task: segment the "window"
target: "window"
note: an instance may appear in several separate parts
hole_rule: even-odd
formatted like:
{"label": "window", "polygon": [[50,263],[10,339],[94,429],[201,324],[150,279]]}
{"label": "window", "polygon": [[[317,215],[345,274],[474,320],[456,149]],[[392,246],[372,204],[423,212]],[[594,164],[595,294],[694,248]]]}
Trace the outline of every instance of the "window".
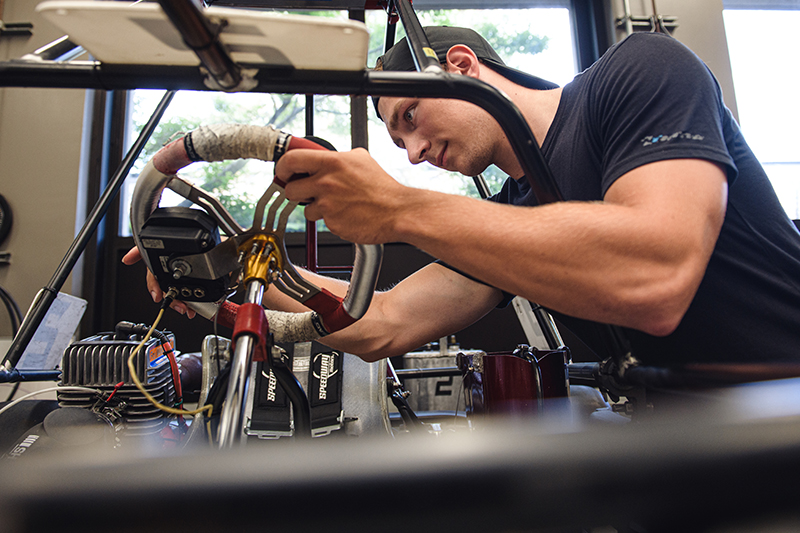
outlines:
{"label": "window", "polygon": [[[238,123],[261,125],[271,124],[280,129],[302,135],[305,130],[304,124],[306,100],[304,95],[249,93],[230,93],[198,91],[180,91],[176,95],[125,183],[121,193],[120,236],[131,236],[128,212],[136,178],[147,162],[161,147],[173,137],[207,124]],[[180,174],[219,199],[241,226],[248,228],[252,226],[255,204],[272,181],[273,164],[255,160],[237,160],[212,163],[195,163],[183,169]],[[315,133],[329,141],[339,150],[350,149],[350,114],[349,98],[345,96],[314,96],[314,113]],[[132,90],[130,106],[130,141],[134,140],[165,92],[160,90]],[[305,221],[302,215],[302,208],[297,207],[290,218],[286,231],[305,231]],[[186,200],[166,189],[160,205],[176,205]]]}
{"label": "window", "polygon": [[[797,31],[800,20],[800,12],[795,1],[793,9],[788,2],[749,2],[726,0],[723,13],[730,56],[740,124],[748,143],[764,167],[789,218],[800,219],[800,152],[794,139],[796,126],[800,121],[800,107],[796,103],[797,75],[793,64],[795,51],[800,43]],[[766,9],[774,6],[781,9]]]}
{"label": "window", "polygon": [[[494,4],[508,9],[428,9],[435,7],[450,7],[447,0],[435,2],[421,0],[414,4],[423,25],[446,24],[472,27],[482,33],[494,30],[486,37],[499,51],[509,65],[561,84],[569,82],[577,72],[570,14],[565,2],[549,1],[546,8],[519,7],[533,3],[508,0]],[[129,236],[128,208],[135,178],[146,162],[171,135],[207,124],[225,122],[239,122],[251,124],[271,124],[290,132],[304,133],[305,97],[296,95],[236,94],[184,91],[177,94],[154,135],[123,188],[121,210],[120,235]],[[220,199],[242,226],[250,228],[254,205],[271,179],[272,165],[258,161],[195,164],[183,170],[181,174]],[[409,163],[405,152],[394,145],[370,104],[368,111],[370,151],[386,171],[404,184],[459,194],[476,194],[471,179],[436,168],[426,163],[414,167]],[[330,142],[339,150],[350,150],[349,98],[340,96],[315,96],[314,133]],[[149,117],[163,93],[159,91],[136,90],[131,95],[130,139],[132,140]],[[367,11],[367,24],[372,36],[367,64],[371,67],[383,50],[386,16],[382,10]],[[289,231],[304,231],[302,212],[298,207],[290,220]],[[485,174],[495,190],[506,177],[497,169],[491,169]],[[162,205],[174,205],[182,199],[166,190]],[[328,12],[326,16],[347,16],[342,12]],[[405,36],[399,24],[397,40]]]}
{"label": "window", "polygon": [[[570,11],[565,7],[546,8],[433,10],[417,9],[421,25],[448,25],[470,27],[482,34],[499,53],[508,65],[562,85],[572,80],[576,73],[576,61],[571,28]],[[478,196],[471,179],[460,174],[439,169],[426,162],[413,167],[409,162],[406,152],[393,144],[383,124],[371,110],[369,128],[370,151],[385,170],[401,183],[420,188],[432,189],[444,192]],[[492,190],[497,191],[507,176],[493,165],[483,174]],[[374,65],[377,58],[382,52],[380,48],[372,53],[367,64]],[[515,43],[513,37],[520,35],[530,36],[525,44]],[[515,44],[523,49],[513,54],[510,49]],[[397,40],[405,36],[398,26]],[[383,14],[375,12],[369,14],[377,17]]]}

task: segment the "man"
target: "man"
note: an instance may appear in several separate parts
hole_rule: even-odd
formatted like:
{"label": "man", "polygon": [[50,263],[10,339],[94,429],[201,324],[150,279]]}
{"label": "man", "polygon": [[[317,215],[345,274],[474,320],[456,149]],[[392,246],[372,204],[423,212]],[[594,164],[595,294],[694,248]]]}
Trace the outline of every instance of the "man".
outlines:
{"label": "man", "polygon": [[[516,293],[553,311],[603,357],[612,355],[599,337],[597,323],[621,325],[634,356],[646,364],[674,367],[688,362],[735,362],[800,359],[800,235],[785,215],[767,179],[722,102],[719,86],[696,55],[668,36],[637,33],[611,49],[596,64],[562,88],[505,67],[490,45],[473,31],[461,28],[426,28],[427,36],[448,74],[474,77],[504,91],[523,113],[567,202],[537,206],[510,144],[494,119],[478,107],[459,100],[382,97],[376,107],[396,145],[406,150],[411,164],[425,162],[473,176],[493,163],[511,176],[493,203],[405,187],[390,178],[364,149],[339,154],[297,150],[287,153],[276,166],[276,176],[284,180],[303,172],[310,177],[289,182],[285,190],[291,200],[311,200],[305,211],[308,219],[324,219],[333,233],[359,243],[407,242],[442,260],[418,271],[389,291],[377,294],[366,316],[352,326],[325,338],[324,343],[372,359],[400,354],[469,325]],[[382,58],[383,70],[413,70],[405,42],[399,43]],[[299,311],[305,308],[274,290],[266,293],[266,306]],[[315,276],[313,281],[343,294],[347,286]]]}

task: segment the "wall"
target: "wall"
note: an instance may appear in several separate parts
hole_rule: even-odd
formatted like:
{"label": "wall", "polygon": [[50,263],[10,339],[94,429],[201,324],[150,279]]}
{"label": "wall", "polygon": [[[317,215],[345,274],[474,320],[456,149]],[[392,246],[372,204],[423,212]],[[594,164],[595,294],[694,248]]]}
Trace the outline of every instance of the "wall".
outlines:
{"label": "wall", "polygon": [[[662,16],[677,17],[678,28],[673,32],[673,36],[694,51],[706,63],[717,78],[721,86],[726,104],[738,119],[734,88],[722,14],[723,0],[657,0],[657,9]],[[653,10],[651,0],[629,0],[632,16],[652,16]],[[611,3],[614,19],[624,16],[623,0],[612,0]],[[618,40],[624,38],[625,32],[617,30],[616,35]]]}
{"label": "wall", "polygon": [[[11,253],[11,264],[0,266],[0,283],[15,299],[24,313],[40,288],[48,283],[75,235],[77,196],[85,90],[2,88],[0,92],[0,192],[10,204],[14,219],[12,232],[0,250]],[[5,0],[3,18],[5,22],[32,22],[33,36],[0,36],[0,60],[16,59],[62,36],[61,32],[35,14],[36,0]],[[5,309],[0,307],[0,338],[10,336],[11,328]],[[63,292],[71,292],[71,280],[67,281]],[[0,389],[0,401],[6,397]]]}

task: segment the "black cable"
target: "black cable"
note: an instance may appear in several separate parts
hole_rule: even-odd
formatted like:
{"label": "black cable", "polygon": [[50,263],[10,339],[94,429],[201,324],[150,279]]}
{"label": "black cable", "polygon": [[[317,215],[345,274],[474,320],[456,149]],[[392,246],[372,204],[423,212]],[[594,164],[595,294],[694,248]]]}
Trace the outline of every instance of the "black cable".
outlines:
{"label": "black cable", "polygon": [[[23,316],[17,303],[10,294],[2,287],[0,287],[0,299],[2,299],[8,312],[12,330],[12,338],[16,336],[23,320]],[[6,402],[12,401],[19,389],[21,384],[18,380],[14,385],[5,401]]]}
{"label": "black cable", "polygon": [[221,412],[221,407],[227,393],[228,384],[230,373],[230,364],[226,364],[222,369],[216,378],[210,389],[205,405],[213,405],[213,413],[217,414]]}
{"label": "black cable", "polygon": [[11,391],[5,401],[6,403],[12,401],[18,391],[22,382],[18,381],[13,386]]}
{"label": "black cable", "polygon": [[8,312],[11,323],[13,336],[16,336],[23,319],[19,306],[13,298],[4,288],[0,287],[0,299],[2,299]]}
{"label": "black cable", "polygon": [[213,332],[215,340],[215,345],[214,350],[216,362],[217,370],[218,377],[221,371],[220,364],[219,346],[218,323],[218,318],[219,312],[214,314],[213,321]]}
{"label": "black cable", "polygon": [[466,413],[466,399],[464,391],[464,376],[462,375],[460,384],[459,389],[457,394],[457,398],[454,415],[454,426],[456,426],[458,421],[459,404],[463,393],[464,393],[465,407],[465,415]]}

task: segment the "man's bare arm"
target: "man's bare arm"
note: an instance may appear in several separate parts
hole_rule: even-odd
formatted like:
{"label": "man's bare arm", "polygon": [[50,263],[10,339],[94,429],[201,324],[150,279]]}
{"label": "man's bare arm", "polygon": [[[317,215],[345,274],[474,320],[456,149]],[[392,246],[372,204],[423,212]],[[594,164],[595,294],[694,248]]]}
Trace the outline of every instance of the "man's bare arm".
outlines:
{"label": "man's bare arm", "polygon": [[[415,349],[433,340],[456,332],[475,322],[497,305],[501,298],[501,291],[469,279],[441,265],[433,263],[419,270],[387,291],[376,292],[365,316],[351,326],[320,339],[326,345],[355,354],[368,361],[400,355]],[[305,307],[271,287],[265,294],[264,307],[287,311],[308,311]],[[340,296],[346,293],[347,283],[304,271],[303,275],[312,282]]]}
{"label": "man's bare arm", "polygon": [[[498,290],[471,280],[439,264],[431,264],[408,277],[390,290],[376,293],[366,315],[353,325],[320,339],[326,345],[355,354],[368,361],[400,355],[417,348],[432,340],[457,332],[482,317],[499,302],[502,294]],[[290,312],[308,312],[307,307],[270,286],[264,293],[263,305],[271,309]],[[299,269],[309,281],[340,296],[345,296],[349,285],[343,281],[318,275]],[[147,272],[147,286],[155,302],[164,297],[154,276]],[[134,247],[123,259],[124,264],[132,264],[139,260],[138,250]],[[178,311],[192,317],[195,313],[182,302],[176,301],[171,304]]]}
{"label": "man's bare arm", "polygon": [[337,154],[288,153],[276,166],[277,173],[308,172],[311,177],[289,183],[286,191],[292,199],[314,199],[305,212],[311,219],[324,218],[334,233],[354,242],[407,242],[495,286],[572,316],[631,327],[656,335],[667,335],[677,326],[696,293],[722,225],[726,209],[727,183],[723,170],[713,162],[691,159],[661,161],[640,167],[619,178],[608,191],[603,202],[565,202],[531,208],[510,206],[405,187],[394,181],[362,151]]}

